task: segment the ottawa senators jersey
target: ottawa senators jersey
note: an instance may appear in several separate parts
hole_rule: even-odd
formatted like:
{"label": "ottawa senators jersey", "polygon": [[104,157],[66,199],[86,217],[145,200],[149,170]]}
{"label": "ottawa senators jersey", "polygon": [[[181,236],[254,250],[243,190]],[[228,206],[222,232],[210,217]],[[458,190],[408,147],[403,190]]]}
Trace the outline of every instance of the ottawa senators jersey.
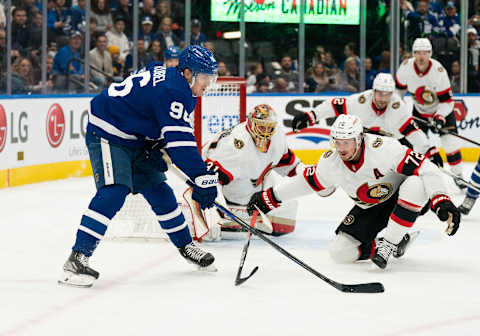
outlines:
{"label": "ottawa senators jersey", "polygon": [[[329,150],[322,155],[316,166],[305,167],[303,174],[303,180],[297,188],[299,193],[305,189],[305,184],[324,197],[326,190],[331,190],[336,186],[340,186],[358,206],[365,209],[386,201],[398,190],[401,183],[410,175],[418,175],[423,181],[426,192],[431,197],[437,194],[447,194],[440,170],[423,155],[403,146],[397,141],[392,138],[366,134],[364,139],[361,159],[356,163],[343,161],[335,150]],[[278,188],[274,188],[274,192],[282,201],[289,198],[291,194],[296,194],[294,190],[283,185]],[[299,176],[294,181],[286,183],[299,183]]]}
{"label": "ottawa senators jersey", "polygon": [[393,93],[390,101],[386,108],[382,110],[377,109],[373,101],[374,90],[368,90],[361,93],[355,94],[345,98],[338,97],[325,101],[316,107],[314,111],[316,120],[346,114],[356,115],[361,119],[364,126],[374,131],[384,131],[390,133],[394,138],[399,139],[405,137],[411,143],[416,151],[422,153],[426,153],[431,146],[429,144],[425,134],[419,129],[406,105],[397,93]]}
{"label": "ottawa senators jersey", "polygon": [[267,152],[263,153],[257,150],[255,143],[246,128],[246,121],[224,131],[219,134],[211,141],[205,145],[203,150],[202,155],[206,162],[209,169],[213,168],[219,174],[219,182],[223,187],[223,194],[228,201],[240,205],[246,205],[250,199],[251,195],[256,192],[262,190],[262,183],[266,174],[272,169],[283,176],[292,176],[296,174],[296,167],[300,162],[293,152],[287,146],[285,133],[277,124],[277,128],[271,139]]}
{"label": "ottawa senators jersey", "polygon": [[430,59],[429,66],[424,72],[420,72],[414,61],[414,56],[401,64],[398,70],[395,78],[397,91],[398,89],[402,97],[406,90],[411,94],[415,108],[424,118],[429,118],[437,113],[445,117],[452,112],[454,103],[453,102],[449,78],[447,72],[440,62],[434,59]]}

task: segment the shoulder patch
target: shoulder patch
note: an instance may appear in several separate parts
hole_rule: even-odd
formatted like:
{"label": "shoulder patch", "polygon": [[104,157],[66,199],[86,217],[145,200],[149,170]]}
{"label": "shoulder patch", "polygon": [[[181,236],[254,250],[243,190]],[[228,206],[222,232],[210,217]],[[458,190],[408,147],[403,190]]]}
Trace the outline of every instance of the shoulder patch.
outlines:
{"label": "shoulder patch", "polygon": [[439,66],[438,69],[439,72],[443,72],[444,70],[445,69],[441,66]]}
{"label": "shoulder patch", "polygon": [[366,99],[364,95],[360,95],[358,99],[358,102],[361,104],[365,103]]}
{"label": "shoulder patch", "polygon": [[327,159],[328,158],[333,154],[333,151],[330,149],[328,150],[323,154],[323,158]]}
{"label": "shoulder patch", "polygon": [[400,106],[400,102],[395,102],[392,104],[392,108],[394,109],[398,109]]}
{"label": "shoulder patch", "polygon": [[244,142],[242,140],[238,139],[235,138],[234,140],[234,144],[235,148],[240,149],[244,147]]}
{"label": "shoulder patch", "polygon": [[381,146],[383,144],[383,140],[382,139],[378,137],[379,138],[377,138],[372,142],[372,146],[373,148],[377,148]]}

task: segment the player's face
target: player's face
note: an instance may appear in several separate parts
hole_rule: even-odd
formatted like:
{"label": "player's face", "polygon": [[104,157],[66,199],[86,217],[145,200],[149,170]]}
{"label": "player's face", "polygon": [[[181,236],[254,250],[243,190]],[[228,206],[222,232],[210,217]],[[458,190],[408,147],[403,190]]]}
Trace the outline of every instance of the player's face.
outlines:
{"label": "player's face", "polygon": [[343,161],[349,161],[353,159],[356,151],[356,143],[355,139],[335,139],[334,141],[335,149],[336,147],[338,153]]}
{"label": "player's face", "polygon": [[429,62],[431,53],[430,51],[416,51],[415,53],[414,51],[415,62],[417,65],[418,66],[425,66]]}
{"label": "player's face", "polygon": [[216,81],[216,75],[209,75],[201,73],[196,75],[194,83],[192,87],[192,91],[195,96],[201,96],[204,92],[206,88]]}
{"label": "player's face", "polygon": [[374,102],[377,108],[380,109],[384,109],[388,104],[391,98],[392,94],[392,92],[386,91],[381,91],[375,90],[374,93]]}

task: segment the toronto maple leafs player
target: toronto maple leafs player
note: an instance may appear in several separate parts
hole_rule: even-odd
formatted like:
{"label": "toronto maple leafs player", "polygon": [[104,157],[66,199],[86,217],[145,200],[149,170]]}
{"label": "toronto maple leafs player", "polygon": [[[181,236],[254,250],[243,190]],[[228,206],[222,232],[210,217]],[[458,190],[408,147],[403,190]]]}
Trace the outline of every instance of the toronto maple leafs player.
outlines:
{"label": "toronto maple leafs player", "polygon": [[[303,173],[293,177],[284,183],[253,195],[248,205],[248,210],[252,211],[255,205],[266,214],[284,202],[314,192],[321,196],[329,196],[338,184],[356,204],[338,227],[329,248],[330,255],[336,262],[353,262],[359,260],[371,259],[378,267],[385,268],[391,255],[398,257],[403,256],[411,238],[409,232],[424,205],[430,197],[430,205],[441,221],[448,221],[447,234],[453,236],[458,229],[460,221],[460,213],[448,196],[439,168],[421,154],[413,151],[392,138],[363,133],[362,121],[356,116],[342,114],[336,120],[331,130],[331,137],[336,149],[325,152],[315,166],[306,167]],[[376,239],[377,234],[385,228],[385,232],[382,238]]]}
{"label": "toronto maple leafs player", "polygon": [[208,170],[198,151],[190,121],[197,99],[211,83],[216,81],[218,65],[212,52],[200,46],[190,46],[181,53],[178,67],[166,68],[159,63],[153,62],[132,74],[120,83],[114,83],[92,99],[86,135],[86,140],[97,191],[81,219],[72,251],[63,268],[64,274],[59,283],[89,288],[100,274],[89,266],[89,258],[104,235],[111,220],[122,206],[128,193],[141,193],[151,206],[157,217],[159,224],[186,260],[205,269],[214,262],[214,256],[194,245],[188,227],[172,190],[166,182],[165,172],[168,167],[161,154],[166,152],[174,164],[194,182],[192,198],[199,203],[202,209],[212,207],[217,194],[217,175]]}

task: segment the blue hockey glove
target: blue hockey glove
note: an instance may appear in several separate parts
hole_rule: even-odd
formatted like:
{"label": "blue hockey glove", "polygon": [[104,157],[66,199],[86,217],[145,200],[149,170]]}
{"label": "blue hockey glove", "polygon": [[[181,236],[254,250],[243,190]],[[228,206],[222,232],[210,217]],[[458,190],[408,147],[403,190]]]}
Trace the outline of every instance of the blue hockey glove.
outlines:
{"label": "blue hockey glove", "polygon": [[193,200],[199,203],[199,204],[202,209],[211,208],[214,204],[215,200],[217,196],[217,191],[218,177],[216,173],[210,171],[205,175],[197,176],[194,181],[192,197]]}

